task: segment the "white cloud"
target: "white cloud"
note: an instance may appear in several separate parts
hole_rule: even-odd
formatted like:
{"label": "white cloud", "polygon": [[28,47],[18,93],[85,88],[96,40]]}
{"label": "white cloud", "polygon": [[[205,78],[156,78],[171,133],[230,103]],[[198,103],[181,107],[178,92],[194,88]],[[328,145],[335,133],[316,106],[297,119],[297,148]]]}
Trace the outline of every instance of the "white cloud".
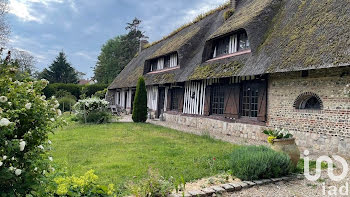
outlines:
{"label": "white cloud", "polygon": [[73,11],[77,13],[78,11],[74,0],[11,0],[9,5],[10,9],[9,13],[14,15],[24,22],[31,22],[43,23],[46,18],[46,16],[42,10],[36,10],[33,6],[38,5],[44,6],[47,8],[53,8],[52,4],[61,4],[67,1],[67,2],[69,6]]}
{"label": "white cloud", "polygon": [[79,51],[75,53],[74,54],[74,55],[79,56],[91,61],[96,61],[97,59],[97,52],[89,52],[83,51]]}

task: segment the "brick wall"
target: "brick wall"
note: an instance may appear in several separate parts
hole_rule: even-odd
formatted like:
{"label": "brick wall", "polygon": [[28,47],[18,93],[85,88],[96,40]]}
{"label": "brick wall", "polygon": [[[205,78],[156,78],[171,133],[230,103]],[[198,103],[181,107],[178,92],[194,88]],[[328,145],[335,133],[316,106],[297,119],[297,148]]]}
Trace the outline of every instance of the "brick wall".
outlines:
{"label": "brick wall", "polygon": [[[300,72],[273,74],[270,75],[268,89],[268,126],[273,128],[277,127],[287,129],[294,134],[297,139],[297,143],[302,149],[306,148],[313,152],[337,153],[344,154],[350,152],[350,99],[344,93],[345,86],[350,83],[350,67],[343,67],[345,68],[325,69],[310,71],[308,77],[302,77]],[[298,96],[306,92],[311,92],[317,94],[321,99],[323,103],[323,110],[316,111],[299,110],[294,108],[293,105]]]}

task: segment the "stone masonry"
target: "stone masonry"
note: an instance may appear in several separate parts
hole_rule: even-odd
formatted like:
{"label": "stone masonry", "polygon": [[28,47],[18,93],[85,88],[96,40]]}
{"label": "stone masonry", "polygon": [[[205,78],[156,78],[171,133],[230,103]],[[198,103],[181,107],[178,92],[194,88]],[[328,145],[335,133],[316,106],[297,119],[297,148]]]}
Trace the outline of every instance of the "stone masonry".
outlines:
{"label": "stone masonry", "polygon": [[[332,154],[337,153],[343,155],[347,154],[350,150],[350,98],[344,94],[344,89],[347,84],[350,84],[350,67],[315,70],[310,71],[308,77],[302,77],[300,72],[273,74],[270,75],[268,89],[268,110],[267,114],[268,118],[266,126],[242,123],[228,122],[207,117],[201,116],[196,116],[178,115],[167,113],[164,115],[167,122],[172,122],[203,130],[203,132],[207,132],[214,136],[219,135],[231,136],[262,141],[266,141],[266,136],[261,132],[267,127],[272,128],[283,128],[288,130],[295,136],[297,144],[301,150],[307,149],[311,152],[317,154]],[[322,110],[303,110],[295,109],[294,104],[299,95],[307,92],[311,92],[319,96],[323,104]]]}

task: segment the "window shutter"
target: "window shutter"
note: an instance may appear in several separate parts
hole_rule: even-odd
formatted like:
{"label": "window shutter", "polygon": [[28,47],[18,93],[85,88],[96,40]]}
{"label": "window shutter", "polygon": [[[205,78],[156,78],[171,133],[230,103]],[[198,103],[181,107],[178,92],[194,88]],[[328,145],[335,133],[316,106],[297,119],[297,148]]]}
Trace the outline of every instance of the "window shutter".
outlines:
{"label": "window shutter", "polygon": [[240,88],[238,84],[234,84],[236,85],[228,86],[227,87],[225,93],[225,113],[224,111],[225,117],[238,119],[239,117],[239,106],[240,92]]}
{"label": "window shutter", "polygon": [[267,118],[267,87],[266,82],[262,82],[264,83],[259,86],[259,91],[258,108],[258,121],[265,122],[266,122]]}
{"label": "window shutter", "polygon": [[176,91],[178,96],[177,95],[178,101],[178,110],[179,112],[183,112],[184,96],[184,88],[180,88],[182,89],[179,89]]}
{"label": "window shutter", "polygon": [[205,96],[204,111],[204,115],[209,116],[210,114],[210,105],[211,87],[209,86],[206,87]]}
{"label": "window shutter", "polygon": [[167,98],[167,102],[166,111],[171,111],[171,102],[172,102],[171,100],[172,96],[171,98],[172,94],[171,96],[172,92],[171,89],[168,89]]}

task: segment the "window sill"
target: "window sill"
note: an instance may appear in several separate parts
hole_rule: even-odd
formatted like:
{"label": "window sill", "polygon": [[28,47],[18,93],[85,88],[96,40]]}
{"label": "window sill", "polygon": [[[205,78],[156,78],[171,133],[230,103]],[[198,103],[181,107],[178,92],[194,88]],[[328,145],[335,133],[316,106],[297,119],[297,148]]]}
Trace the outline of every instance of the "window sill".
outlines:
{"label": "window sill", "polygon": [[292,111],[302,113],[314,113],[323,114],[323,110],[319,110],[313,109],[315,110],[307,109],[295,109]]}
{"label": "window sill", "polygon": [[250,49],[248,50],[241,51],[226,55],[217,57],[212,59],[207,60],[206,62],[210,62],[213,61],[227,58],[241,55],[249,53],[251,53],[251,50]]}
{"label": "window sill", "polygon": [[178,69],[181,67],[179,66],[175,66],[177,67],[168,68],[160,70],[153,71],[146,74],[153,74],[165,72]]}

